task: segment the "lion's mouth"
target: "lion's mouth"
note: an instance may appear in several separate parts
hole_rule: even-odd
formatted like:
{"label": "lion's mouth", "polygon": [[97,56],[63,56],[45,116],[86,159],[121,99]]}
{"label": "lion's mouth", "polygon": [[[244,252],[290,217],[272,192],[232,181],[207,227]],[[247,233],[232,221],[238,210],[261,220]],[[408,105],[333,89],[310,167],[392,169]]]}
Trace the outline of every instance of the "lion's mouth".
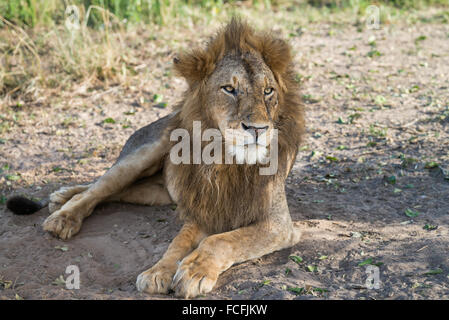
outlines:
{"label": "lion's mouth", "polygon": [[255,164],[257,163],[262,164],[266,164],[268,155],[269,154],[267,146],[263,146],[256,143],[252,143],[250,144],[240,145],[234,144],[227,147],[228,154],[234,157],[237,164],[244,164],[242,163],[251,164]]}
{"label": "lion's mouth", "polygon": [[268,147],[270,143],[270,138],[272,137],[268,134],[265,134],[256,138],[252,135],[248,133],[242,133],[238,131],[231,132],[227,131],[226,134],[227,141],[232,141],[232,144],[240,146],[245,146],[245,147],[254,145],[255,146],[264,147]]}
{"label": "lion's mouth", "polygon": [[267,148],[268,146],[267,144],[259,142],[253,142],[251,143],[246,143],[242,145],[243,147],[248,148]]}

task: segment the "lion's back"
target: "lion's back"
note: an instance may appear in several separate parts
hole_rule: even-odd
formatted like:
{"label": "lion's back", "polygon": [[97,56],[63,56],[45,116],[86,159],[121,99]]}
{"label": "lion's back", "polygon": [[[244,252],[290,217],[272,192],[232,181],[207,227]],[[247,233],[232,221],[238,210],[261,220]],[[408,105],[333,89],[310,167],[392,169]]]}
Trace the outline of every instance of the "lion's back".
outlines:
{"label": "lion's back", "polygon": [[171,120],[176,113],[172,113],[155,121],[139,129],[132,134],[128,139],[123,147],[119,156],[117,162],[133,152],[142,146],[146,144],[152,143],[160,140],[166,129],[169,125]]}

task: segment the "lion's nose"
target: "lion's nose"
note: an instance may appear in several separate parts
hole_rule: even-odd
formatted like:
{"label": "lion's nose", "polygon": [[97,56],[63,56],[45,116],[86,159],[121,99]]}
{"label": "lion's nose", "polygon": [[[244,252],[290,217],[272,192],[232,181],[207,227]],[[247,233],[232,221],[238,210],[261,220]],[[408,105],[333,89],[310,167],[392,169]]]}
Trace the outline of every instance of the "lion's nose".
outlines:
{"label": "lion's nose", "polygon": [[267,131],[269,127],[268,125],[246,124],[242,122],[242,127],[245,131],[249,131],[250,132],[255,136],[256,140],[266,131]]}

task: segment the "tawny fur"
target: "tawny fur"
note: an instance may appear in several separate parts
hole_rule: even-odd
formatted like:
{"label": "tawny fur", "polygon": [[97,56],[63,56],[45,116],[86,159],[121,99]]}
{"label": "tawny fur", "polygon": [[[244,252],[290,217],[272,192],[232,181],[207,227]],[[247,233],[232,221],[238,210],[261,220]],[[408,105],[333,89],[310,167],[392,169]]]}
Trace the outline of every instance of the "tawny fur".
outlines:
{"label": "tawny fur", "polygon": [[[126,143],[117,161],[106,174],[90,185],[66,188],[56,192],[50,197],[51,215],[43,222],[43,229],[63,239],[68,239],[80,230],[83,220],[91,214],[98,203],[106,201],[121,201],[149,205],[176,203],[185,224],[159,262],[139,275],[136,284],[139,291],[150,293],[168,293],[170,289],[178,296],[187,298],[210,292],[214,286],[220,274],[234,264],[258,257],[297,244],[301,232],[292,223],[285,194],[285,180],[294,162],[304,131],[304,118],[298,85],[294,80],[292,57],[288,44],[269,33],[259,33],[237,19],[233,19],[228,25],[211,38],[207,46],[181,55],[175,60],[175,70],[188,81],[189,88],[173,113],[135,132]],[[222,164],[174,165],[169,158],[169,152],[174,143],[169,138],[171,130],[182,127],[192,134],[192,121],[200,121],[203,129],[212,128],[222,130],[220,123],[224,118],[232,128],[241,127],[242,121],[265,125],[269,130],[278,129],[279,168],[274,175],[260,175],[261,164]],[[220,91],[220,85],[226,85],[228,80],[240,90],[234,99]],[[275,89],[269,96],[264,96],[264,88],[268,85]]]}
{"label": "tawny fur", "polygon": [[[271,201],[272,184],[277,175],[286,176],[291,168],[287,166],[288,159],[295,158],[304,130],[303,107],[301,103],[298,84],[294,79],[293,65],[289,46],[282,40],[277,39],[266,33],[257,33],[246,24],[234,19],[231,23],[218,33],[205,48],[182,54],[175,64],[176,71],[186,78],[190,86],[182,103],[177,106],[180,110],[179,116],[173,118],[176,127],[187,129],[192,137],[191,123],[200,120],[206,128],[217,128],[218,124],[205,111],[205,107],[214,103],[202,90],[208,77],[213,71],[219,60],[228,55],[234,55],[246,61],[248,56],[262,56],[264,62],[268,65],[283,88],[279,94],[279,106],[271,113],[275,129],[279,129],[279,169],[276,175],[263,176],[259,174],[259,165],[207,165],[203,164],[195,165],[190,164],[173,166],[168,160],[165,165],[170,167],[169,177],[182,193],[177,202],[179,210],[184,219],[193,220],[209,233],[218,233],[249,225],[267,218]],[[251,64],[247,67],[251,74]]]}

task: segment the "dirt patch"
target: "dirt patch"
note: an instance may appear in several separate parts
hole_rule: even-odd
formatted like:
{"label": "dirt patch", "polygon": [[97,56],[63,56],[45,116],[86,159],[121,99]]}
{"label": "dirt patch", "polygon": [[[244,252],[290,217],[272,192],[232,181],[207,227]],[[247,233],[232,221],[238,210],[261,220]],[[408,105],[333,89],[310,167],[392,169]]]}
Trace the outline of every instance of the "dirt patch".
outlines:
{"label": "dirt patch", "polygon": [[[389,25],[379,30],[357,31],[355,26],[320,25],[309,27],[290,39],[297,57],[299,80],[304,82],[303,91],[307,109],[308,137],[298,156],[286,186],[291,216],[305,228],[302,241],[292,248],[237,265],[222,274],[214,291],[204,298],[275,299],[449,299],[448,223],[449,219],[449,105],[448,24]],[[99,206],[93,215],[86,220],[80,233],[65,243],[43,232],[40,225],[48,214],[46,209],[28,217],[14,216],[0,205],[0,297],[8,299],[19,297],[27,299],[106,299],[129,298],[173,299],[172,295],[151,297],[138,293],[135,287],[136,276],[159,259],[181,226],[171,207],[147,207],[118,204],[107,204]],[[16,117],[2,137],[0,152],[2,198],[21,191],[40,199],[60,186],[88,182],[100,176],[111,165],[128,136],[136,129],[168,113],[186,85],[179,79],[163,76],[148,79],[144,88],[118,87],[75,95],[69,100],[59,97],[50,105],[34,105],[23,110],[8,108],[8,114]],[[78,265],[81,272],[81,290],[67,290],[58,280],[68,265]],[[162,54],[156,50],[142,55],[142,63],[160,70],[170,69],[171,53]],[[369,264],[379,268],[379,289],[367,289],[365,283]],[[155,94],[162,94],[168,107],[159,106]]]}

